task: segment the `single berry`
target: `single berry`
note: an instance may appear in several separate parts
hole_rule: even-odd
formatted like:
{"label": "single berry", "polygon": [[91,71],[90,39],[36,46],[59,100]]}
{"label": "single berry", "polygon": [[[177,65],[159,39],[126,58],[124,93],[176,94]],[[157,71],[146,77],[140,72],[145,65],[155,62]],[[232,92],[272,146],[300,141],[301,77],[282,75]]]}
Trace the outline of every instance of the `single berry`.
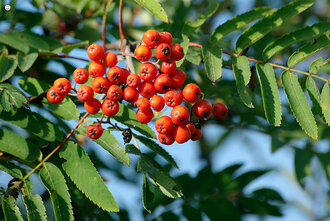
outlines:
{"label": "single berry", "polygon": [[80,101],[85,102],[92,99],[94,95],[94,91],[93,90],[90,86],[84,85],[82,85],[77,91],[77,96]]}
{"label": "single berry", "polygon": [[171,47],[171,58],[176,61],[177,61],[181,60],[184,56],[184,52],[182,46],[179,44],[172,44]]}
{"label": "single berry", "polygon": [[190,122],[189,121],[186,125],[186,126],[189,130],[191,133],[192,134],[193,134],[196,128],[195,128],[194,124],[193,124]]}
{"label": "single berry", "polygon": [[174,128],[173,132],[173,136],[176,142],[180,144],[181,144],[188,141],[191,137],[191,134],[189,129],[184,125],[178,125]]}
{"label": "single berry", "polygon": [[115,115],[117,114],[119,110],[119,106],[118,102],[113,100],[107,99],[103,101],[102,106],[102,110],[104,114],[110,117]]}
{"label": "single berry", "polygon": [[139,109],[143,112],[147,111],[151,108],[150,101],[146,98],[143,97],[139,98],[136,102],[136,104],[138,108]]}
{"label": "single berry", "polygon": [[65,97],[64,95],[60,95],[55,92],[54,87],[51,87],[47,92],[47,99],[50,103],[57,104],[61,103],[64,99]]}
{"label": "single berry", "polygon": [[98,77],[102,77],[106,72],[106,67],[103,63],[94,61],[89,65],[88,70],[89,73],[92,78]]}
{"label": "single berry", "polygon": [[170,76],[172,80],[172,88],[174,89],[178,89],[182,86],[185,81],[186,77],[186,74],[181,70],[177,69],[174,73],[170,75]]}
{"label": "single berry", "polygon": [[123,78],[119,83],[124,84],[126,84],[128,76],[130,75],[130,73],[127,69],[123,68],[122,69],[124,73],[124,77]]}
{"label": "single berry", "polygon": [[65,78],[58,78],[58,79],[54,81],[53,87],[56,93],[60,95],[67,95],[71,90],[71,84],[69,80]]}
{"label": "single berry", "polygon": [[200,129],[196,128],[195,129],[194,131],[191,135],[191,140],[194,141],[199,140],[200,139],[202,135],[202,131]]}
{"label": "single berry", "polygon": [[213,115],[218,119],[222,119],[226,118],[228,111],[228,109],[225,104],[221,103],[217,103],[213,105],[212,110]]}
{"label": "single berry", "polygon": [[103,133],[103,129],[100,123],[94,123],[92,126],[91,124],[87,126],[87,130],[86,132],[88,137],[92,139],[97,139],[101,137]]}
{"label": "single berry", "polygon": [[92,87],[94,91],[95,92],[100,94],[104,94],[107,93],[108,89],[110,88],[111,84],[108,80],[107,78],[101,77],[97,77],[92,80]]}
{"label": "single berry", "polygon": [[135,53],[134,53],[137,60],[144,62],[148,61],[151,57],[152,56],[152,52],[150,48],[144,45],[141,45],[139,46],[135,49]]}
{"label": "single berry", "polygon": [[204,100],[199,100],[193,107],[194,112],[197,117],[205,119],[205,120],[209,118],[211,114],[212,108],[211,104],[208,101]]}
{"label": "single berry", "polygon": [[116,66],[114,67],[109,68],[109,69],[107,73],[107,77],[110,82],[113,83],[117,84],[123,80],[125,74],[122,68]]}
{"label": "single berry", "polygon": [[76,83],[81,84],[85,84],[88,80],[89,76],[87,70],[83,68],[77,68],[73,73],[73,78]]}
{"label": "single berry", "polygon": [[188,121],[189,117],[189,110],[184,106],[181,105],[174,107],[171,112],[171,118],[173,123],[177,125],[181,124],[185,125]]}
{"label": "single berry", "polygon": [[117,60],[117,55],[114,53],[112,52],[108,52],[104,54],[103,60],[104,64],[108,67],[112,67],[116,65],[118,61]]}
{"label": "single berry", "polygon": [[169,45],[171,45],[173,40],[173,38],[171,34],[172,33],[166,32],[161,32],[159,33],[160,39],[160,43],[165,43]]}
{"label": "single berry", "polygon": [[162,134],[171,133],[173,131],[174,127],[174,125],[170,117],[166,116],[163,116],[159,118],[155,121],[155,128],[158,133]]}
{"label": "single berry", "polygon": [[183,99],[183,95],[182,94],[179,90],[173,89],[169,91],[168,91],[165,93],[164,98],[166,105],[170,107],[174,107],[179,105],[182,103]]}
{"label": "single berry", "polygon": [[163,61],[160,66],[160,69],[162,73],[170,75],[174,73],[176,70],[176,64],[174,60],[172,59],[168,59],[170,60]]}
{"label": "single berry", "polygon": [[143,111],[139,110],[141,109],[137,110],[136,115],[137,120],[140,122],[145,124],[150,122],[152,120],[153,116],[153,112],[150,108],[146,111]]}
{"label": "single berry", "polygon": [[153,84],[149,82],[142,82],[142,83],[139,88],[139,92],[141,96],[147,98],[151,98],[156,92],[156,90]]}
{"label": "single berry", "polygon": [[138,88],[141,84],[141,77],[140,79],[139,75],[135,74],[131,74],[127,77],[127,81],[126,82],[128,86],[134,88]]}
{"label": "single berry", "polygon": [[156,111],[159,112],[164,108],[165,104],[164,98],[163,97],[159,95],[154,95],[156,96],[151,97],[150,102],[151,107]]}
{"label": "single berry", "polygon": [[162,94],[169,90],[171,88],[172,84],[172,79],[168,76],[170,75],[164,74],[159,75],[156,79],[155,78],[154,85],[155,89],[156,87],[157,92]]}
{"label": "single berry", "polygon": [[97,114],[102,105],[101,104],[99,100],[95,98],[93,98],[89,100],[84,103],[84,107],[86,111],[90,114]]}
{"label": "single berry", "polygon": [[111,100],[117,101],[121,99],[122,98],[123,92],[121,88],[117,85],[111,85],[108,91],[107,92],[107,97]]}
{"label": "single berry", "polygon": [[194,83],[189,83],[183,88],[182,93],[184,98],[187,102],[194,103],[200,99],[201,93],[201,89]]}
{"label": "single berry", "polygon": [[139,69],[139,75],[141,79],[145,81],[152,82],[155,78],[157,74],[157,68],[152,63],[146,62],[141,65]]}
{"label": "single berry", "polygon": [[139,96],[139,95],[138,91],[134,88],[130,87],[126,87],[123,92],[123,96],[124,100],[130,103],[135,103],[137,100]]}
{"label": "single berry", "polygon": [[143,35],[143,41],[149,48],[153,48],[157,46],[158,46],[160,38],[158,31],[153,30],[150,30],[146,31]]}
{"label": "single berry", "polygon": [[173,133],[168,133],[170,134],[158,134],[158,138],[159,142],[166,145],[170,145],[174,143],[175,140],[172,134]]}
{"label": "single berry", "polygon": [[160,44],[159,44],[155,50],[155,56],[160,60],[165,61],[169,59],[171,55],[171,48],[168,44],[164,43]]}
{"label": "single berry", "polygon": [[94,43],[95,44],[92,44],[88,47],[87,52],[88,57],[93,61],[98,61],[102,59],[104,55],[104,52],[103,47],[98,44]]}

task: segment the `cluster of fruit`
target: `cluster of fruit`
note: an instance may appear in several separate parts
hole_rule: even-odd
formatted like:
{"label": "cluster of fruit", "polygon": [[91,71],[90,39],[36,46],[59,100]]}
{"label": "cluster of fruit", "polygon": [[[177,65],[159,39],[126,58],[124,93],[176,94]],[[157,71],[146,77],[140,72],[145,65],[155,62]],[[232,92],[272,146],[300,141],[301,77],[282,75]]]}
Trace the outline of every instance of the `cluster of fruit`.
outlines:
{"label": "cluster of fruit", "polygon": [[[89,75],[93,78],[91,86],[85,85],[80,86],[77,92],[77,96],[80,101],[84,102],[84,106],[87,112],[91,114],[97,114],[101,108],[103,114],[109,117],[116,115],[119,109],[119,103],[123,100],[136,105],[138,108],[136,115],[137,120],[142,123],[149,123],[153,118],[153,110],[159,112],[163,110],[165,104],[173,109],[171,111],[171,116],[163,116],[157,119],[155,123],[155,128],[159,134],[158,139],[161,143],[169,145],[175,141],[179,143],[183,143],[189,140],[197,140],[201,137],[202,133],[199,125],[195,125],[189,121],[190,117],[189,110],[181,104],[184,100],[192,104],[193,112],[196,117],[206,120],[210,117],[211,113],[218,119],[222,119],[226,117],[228,110],[224,104],[218,103],[212,106],[207,100],[201,99],[201,90],[196,84],[192,83],[187,84],[181,92],[179,89],[184,83],[187,75],[181,70],[177,69],[175,62],[181,60],[184,56],[184,51],[180,44],[172,44],[173,38],[169,32],[158,32],[154,30],[147,30],[143,36],[143,43],[136,48],[134,55],[136,59],[142,62],[138,74],[130,74],[128,70],[121,68],[117,66],[117,54],[110,52],[105,53],[103,48],[99,45],[94,43],[88,47],[87,52],[88,56],[92,61],[87,70],[83,68],[77,68],[73,74],[74,81],[78,84],[84,84],[88,81]],[[63,77],[55,81],[53,87],[48,90],[47,97],[51,103],[60,103],[71,89],[71,82]],[[100,123],[95,123],[87,127],[87,135],[93,139],[98,139],[104,132]],[[157,63],[149,62],[152,56],[151,48],[155,48],[155,55],[158,60]],[[99,99],[94,98],[94,92],[100,94],[106,94],[100,98],[104,98],[102,105]]]}

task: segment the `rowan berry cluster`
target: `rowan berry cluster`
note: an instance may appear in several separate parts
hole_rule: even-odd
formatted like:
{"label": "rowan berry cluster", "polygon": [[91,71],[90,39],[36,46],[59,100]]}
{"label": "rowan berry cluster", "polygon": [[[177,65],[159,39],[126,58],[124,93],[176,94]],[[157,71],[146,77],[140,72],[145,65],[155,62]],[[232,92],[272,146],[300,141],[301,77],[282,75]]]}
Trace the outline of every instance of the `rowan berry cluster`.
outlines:
{"label": "rowan berry cluster", "polygon": [[[78,68],[74,71],[73,76],[75,82],[81,85],[77,91],[77,96],[80,101],[84,102],[84,106],[87,112],[91,114],[97,114],[101,108],[103,114],[109,117],[116,115],[119,110],[119,102],[125,101],[137,106],[136,119],[142,123],[148,123],[154,118],[153,110],[159,112],[163,110],[165,105],[172,108],[170,116],[161,116],[155,122],[155,127],[158,133],[158,140],[164,144],[169,145],[175,142],[179,143],[183,143],[189,140],[198,140],[202,134],[199,124],[194,124],[188,121],[191,119],[190,112],[187,107],[181,105],[184,100],[189,103],[193,104],[191,112],[198,118],[205,120],[209,119],[212,113],[216,118],[221,119],[226,117],[228,110],[226,106],[221,103],[217,103],[212,106],[207,100],[201,99],[202,91],[195,83],[190,83],[185,86],[181,92],[180,89],[184,83],[187,75],[181,70],[177,69],[175,62],[181,60],[184,56],[184,52],[181,44],[172,44],[173,38],[169,32],[158,32],[154,30],[147,30],[143,36],[143,42],[135,50],[134,56],[138,60],[143,62],[139,68],[138,74],[130,74],[128,70],[116,66],[118,61],[117,54],[110,52],[105,53],[103,48],[99,45],[94,43],[88,47],[87,52],[88,56],[92,61],[87,70],[83,68]],[[63,100],[65,95],[71,90],[71,82],[63,77],[55,81],[53,86],[47,93],[47,97],[50,102],[58,104]],[[87,126],[87,135],[93,139],[97,139],[102,135],[103,131],[100,122]],[[94,97],[94,92],[98,94],[105,94],[106,96],[102,103]],[[155,56],[158,60],[156,63],[150,62],[153,47]],[[93,78],[91,86],[83,85],[88,81],[89,75]]]}

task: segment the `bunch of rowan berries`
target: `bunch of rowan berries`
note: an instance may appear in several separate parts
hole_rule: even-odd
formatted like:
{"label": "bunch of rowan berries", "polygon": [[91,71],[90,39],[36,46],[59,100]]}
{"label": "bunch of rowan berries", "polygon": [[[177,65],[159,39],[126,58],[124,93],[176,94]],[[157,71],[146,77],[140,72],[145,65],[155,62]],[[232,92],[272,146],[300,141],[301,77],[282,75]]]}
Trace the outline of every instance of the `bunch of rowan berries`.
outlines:
{"label": "bunch of rowan berries", "polygon": [[[104,115],[111,117],[117,114],[119,110],[119,103],[123,100],[137,106],[136,119],[142,123],[148,123],[154,118],[153,110],[160,113],[164,108],[165,104],[172,108],[170,116],[161,116],[155,122],[155,128],[158,133],[158,140],[164,144],[169,145],[175,142],[179,143],[183,143],[189,140],[198,140],[202,135],[199,123],[188,122],[191,118],[189,109],[182,105],[183,100],[189,103],[193,104],[191,111],[196,117],[205,120],[209,119],[212,113],[216,118],[221,119],[226,117],[228,110],[226,106],[221,103],[217,103],[212,106],[207,100],[201,98],[202,93],[200,88],[194,83],[186,84],[182,90],[180,90],[186,79],[186,74],[181,70],[177,69],[175,62],[181,60],[184,56],[184,52],[181,44],[172,44],[173,38],[169,32],[160,32],[153,30],[147,30],[143,36],[143,42],[135,50],[134,55],[136,59],[142,62],[138,74],[132,74],[127,70],[117,66],[117,54],[110,52],[105,53],[103,48],[99,45],[94,43],[88,47],[87,52],[88,56],[92,61],[87,70],[83,68],[78,68],[74,71],[73,76],[75,82],[81,85],[77,91],[77,96],[80,101],[84,102],[84,107],[89,114],[97,114],[101,108]],[[54,83],[53,87],[48,90],[47,97],[51,103],[61,103],[65,95],[71,91],[71,85],[70,81],[64,78],[59,78]],[[93,139],[97,139],[103,134],[103,128],[99,122],[87,126],[87,136]],[[102,103],[94,97],[94,92],[98,94],[105,94],[106,96]],[[154,47],[154,55],[159,60],[155,63],[150,61]],[[83,85],[88,81],[89,75],[93,78],[91,86]]]}

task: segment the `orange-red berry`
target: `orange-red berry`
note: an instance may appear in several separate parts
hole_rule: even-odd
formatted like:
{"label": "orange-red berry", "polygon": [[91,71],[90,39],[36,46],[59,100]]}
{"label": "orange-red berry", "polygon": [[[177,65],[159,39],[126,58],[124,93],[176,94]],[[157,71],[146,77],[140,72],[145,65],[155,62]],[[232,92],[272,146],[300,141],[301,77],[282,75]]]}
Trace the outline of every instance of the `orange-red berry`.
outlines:
{"label": "orange-red berry", "polygon": [[119,82],[122,84],[126,84],[128,76],[130,75],[130,73],[127,69],[123,68],[122,69],[124,73],[124,76],[122,80]]}
{"label": "orange-red berry", "polygon": [[113,100],[107,99],[102,103],[102,110],[104,114],[110,117],[115,115],[117,114],[119,110],[119,106],[118,102]]}
{"label": "orange-red berry", "polygon": [[116,84],[122,81],[125,76],[125,74],[122,68],[116,66],[114,67],[109,68],[109,69],[107,73],[107,77],[109,81]]}
{"label": "orange-red berry", "polygon": [[166,105],[170,107],[174,107],[179,105],[182,103],[183,99],[183,95],[182,94],[179,90],[173,89],[169,91],[168,91],[165,93],[164,98]]}
{"label": "orange-red berry", "polygon": [[159,33],[160,39],[160,43],[165,43],[169,45],[171,45],[173,40],[173,38],[171,34],[172,33],[166,32],[161,32]]}
{"label": "orange-red berry", "polygon": [[174,143],[175,140],[172,134],[173,133],[170,133],[166,134],[158,134],[158,138],[159,142],[166,145],[170,145]]}
{"label": "orange-red berry", "polygon": [[196,128],[195,128],[194,124],[193,124],[190,122],[189,121],[186,125],[186,127],[190,130],[191,134],[193,134]]}
{"label": "orange-red berry", "polygon": [[171,88],[172,84],[172,79],[168,76],[170,75],[165,74],[161,74],[155,79],[154,84],[155,89],[156,87],[157,92],[162,94],[169,90]]}
{"label": "orange-red berry", "polygon": [[139,96],[139,95],[138,91],[134,88],[130,87],[126,87],[123,92],[123,96],[124,100],[130,103],[135,103],[137,100]]}
{"label": "orange-red berry", "polygon": [[104,94],[107,93],[108,89],[110,88],[111,84],[108,80],[109,79],[107,79],[103,77],[97,77],[92,80],[92,87],[94,91],[95,92],[100,94]]}
{"label": "orange-red berry", "polygon": [[213,115],[218,119],[223,119],[227,116],[228,110],[228,109],[225,104],[221,103],[217,103],[213,105],[212,110]]}
{"label": "orange-red berry", "polygon": [[191,140],[194,141],[199,140],[200,139],[202,135],[202,131],[200,129],[196,128],[195,129],[194,131],[191,135]]}
{"label": "orange-red berry", "polygon": [[168,60],[171,56],[171,48],[168,44],[164,43],[160,43],[162,44],[159,44],[155,50],[155,56],[160,60],[164,61]]}
{"label": "orange-red berry", "polygon": [[88,70],[89,73],[92,78],[99,77],[103,76],[106,72],[106,67],[103,63],[94,61],[89,65]]}
{"label": "orange-red berry", "polygon": [[182,92],[184,99],[188,102],[193,103],[199,100],[199,99],[201,95],[201,89],[194,83],[189,83],[183,88]]}
{"label": "orange-red berry", "polygon": [[46,97],[47,95],[47,99],[50,103],[57,104],[61,103],[65,97],[64,95],[60,95],[55,92],[54,87],[51,87],[47,92]]}
{"label": "orange-red berry", "polygon": [[87,50],[87,54],[90,59],[94,61],[98,61],[102,59],[104,55],[104,51],[103,47],[98,44],[94,43],[89,46]]}
{"label": "orange-red berry", "polygon": [[139,75],[141,79],[145,81],[152,82],[155,78],[157,74],[157,68],[152,63],[146,62],[141,65],[139,69]]}
{"label": "orange-red berry", "polygon": [[138,88],[141,84],[141,77],[140,79],[139,75],[135,74],[131,74],[127,77],[127,81],[126,82],[128,86],[134,88]]}
{"label": "orange-red berry", "polygon": [[186,74],[181,70],[177,69],[174,73],[170,75],[170,76],[172,80],[172,87],[173,89],[177,89],[181,87],[185,81],[186,77]]}
{"label": "orange-red berry", "polygon": [[81,84],[85,84],[88,80],[89,76],[87,70],[83,68],[77,68],[73,73],[73,78],[76,83]]}
{"label": "orange-red berry", "polygon": [[150,102],[147,98],[143,97],[139,98],[136,102],[136,104],[138,108],[139,109],[143,112],[148,111],[151,107]]}
{"label": "orange-red berry", "polygon": [[155,128],[158,133],[162,134],[171,133],[173,131],[174,127],[174,125],[170,117],[166,116],[163,116],[159,118],[155,121]]}
{"label": "orange-red berry", "polygon": [[101,137],[103,133],[103,129],[100,123],[94,123],[92,126],[91,124],[87,126],[87,130],[86,133],[89,138],[93,139],[97,139]]}
{"label": "orange-red berry", "polygon": [[189,117],[189,110],[184,106],[181,105],[174,107],[171,112],[171,118],[173,123],[177,125],[181,124],[185,125],[188,121]]}
{"label": "orange-red berry", "polygon": [[136,115],[137,120],[140,122],[145,124],[150,122],[152,120],[153,116],[153,111],[150,109],[149,109],[146,111],[137,110]]}
{"label": "orange-red berry", "polygon": [[77,91],[77,96],[80,101],[85,102],[92,99],[94,95],[94,92],[92,88],[91,87],[86,85],[82,85],[82,87],[81,85]]}
{"label": "orange-red berry", "polygon": [[163,61],[160,66],[160,69],[162,73],[171,75],[172,74],[176,71],[176,64],[174,60],[172,59],[168,59],[170,60]]}
{"label": "orange-red berry", "polygon": [[152,56],[152,52],[150,48],[144,45],[141,45],[139,46],[135,49],[135,53],[134,53],[137,60],[144,62],[148,61],[151,57]]}
{"label": "orange-red berry", "polygon": [[176,142],[180,144],[181,144],[188,141],[191,137],[191,134],[189,129],[184,125],[178,125],[174,128],[173,132],[173,136]]}
{"label": "orange-red berry", "polygon": [[117,85],[111,85],[108,91],[107,92],[107,97],[111,100],[117,101],[121,99],[122,98],[123,92],[121,88]]}
{"label": "orange-red berry", "polygon": [[60,95],[67,95],[71,90],[71,84],[69,80],[65,78],[58,78],[58,79],[54,81],[53,87],[56,93]]}
{"label": "orange-red berry", "polygon": [[143,35],[143,41],[148,47],[153,48],[157,46],[160,42],[160,37],[158,31],[153,30],[150,30],[146,31]]}
{"label": "orange-red berry", "polygon": [[112,67],[116,65],[118,61],[117,60],[117,55],[114,53],[112,52],[108,52],[104,54],[103,60],[104,64],[108,67]]}
{"label": "orange-red berry", "polygon": [[95,98],[93,98],[89,100],[84,103],[84,107],[86,111],[90,114],[97,114],[102,105],[101,104],[99,100]]}
{"label": "orange-red berry", "polygon": [[156,96],[151,97],[150,102],[151,107],[156,111],[159,112],[164,108],[165,104],[164,98],[163,97],[159,95],[154,95]]}
{"label": "orange-red berry", "polygon": [[194,112],[197,117],[200,118],[208,119],[209,118],[211,114],[212,108],[211,104],[208,101],[204,100],[199,100],[193,107]]}
{"label": "orange-red berry", "polygon": [[184,51],[181,45],[179,44],[172,44],[171,47],[171,58],[176,61],[177,61],[181,60],[184,56]]}
{"label": "orange-red berry", "polygon": [[147,98],[151,98],[156,92],[156,90],[153,84],[149,82],[142,82],[142,83],[139,88],[139,92],[141,96]]}

